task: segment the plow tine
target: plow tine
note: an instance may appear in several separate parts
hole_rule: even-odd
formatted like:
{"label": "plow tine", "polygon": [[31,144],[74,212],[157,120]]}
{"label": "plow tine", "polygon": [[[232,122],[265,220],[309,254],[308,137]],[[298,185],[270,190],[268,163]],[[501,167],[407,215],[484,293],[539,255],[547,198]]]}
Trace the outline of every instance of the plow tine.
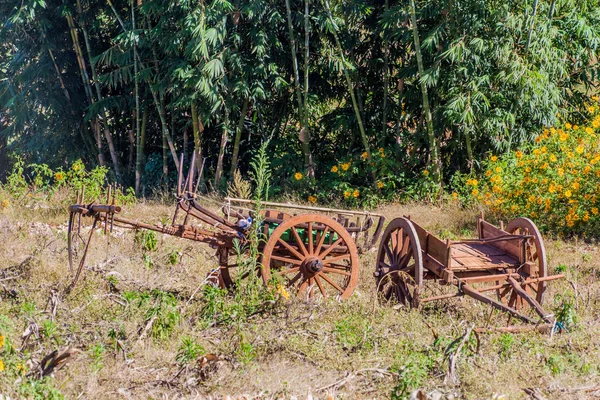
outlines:
{"label": "plow tine", "polygon": [[84,266],[91,241],[96,228],[99,217],[95,217],[93,222],[88,240],[86,244],[84,252],[82,258],[80,262],[75,276],[73,280],[67,289],[68,293],[74,287],[78,280],[80,276]]}
{"label": "plow tine", "polygon": [[202,162],[201,166],[193,193],[195,194],[197,193],[200,182],[200,180],[202,176],[206,158],[205,156],[202,160]]}
{"label": "plow tine", "polygon": [[182,153],[181,152],[179,165],[180,165],[178,173],[177,190],[177,195],[179,198],[182,194],[182,190],[183,172],[183,168],[184,154]]}
{"label": "plow tine", "polygon": [[[69,216],[68,231],[68,253],[69,265],[70,273],[73,274],[73,264],[72,237],[74,233],[73,232],[73,225],[75,218],[76,218],[75,213],[71,212]],[[79,225],[77,228],[79,235]],[[80,225],[80,220],[79,223]]]}
{"label": "plow tine", "polygon": [[189,183],[188,189],[188,193],[192,193],[193,184],[194,178],[194,172],[196,160],[196,152],[193,152],[193,154],[188,174],[189,179],[188,180],[188,185]]}

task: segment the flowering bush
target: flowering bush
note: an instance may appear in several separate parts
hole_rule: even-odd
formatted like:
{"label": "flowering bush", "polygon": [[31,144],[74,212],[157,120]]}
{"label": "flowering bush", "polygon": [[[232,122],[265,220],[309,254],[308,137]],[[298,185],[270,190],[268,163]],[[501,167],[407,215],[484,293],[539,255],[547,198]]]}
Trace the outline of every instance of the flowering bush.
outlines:
{"label": "flowering bush", "polygon": [[292,184],[292,189],[308,202],[312,204],[319,203],[329,205],[333,202],[343,207],[363,207],[372,208],[382,201],[399,197],[399,188],[404,190],[407,186],[405,176],[399,165],[397,157],[393,155],[391,150],[387,150],[382,147],[372,153],[372,161],[369,161],[367,152],[357,153],[346,158],[337,160],[328,166],[319,166],[321,173],[317,180],[307,178],[301,172],[293,171],[289,180]]}
{"label": "flowering bush", "polygon": [[567,122],[561,128],[551,128],[543,131],[530,146],[502,156],[492,156],[487,160],[484,174],[479,181],[471,178],[465,181],[471,196],[489,206],[491,210],[511,218],[517,216],[526,216],[532,218],[543,228],[570,234],[597,235],[600,231],[600,105],[597,97],[593,97],[593,103],[586,108],[587,120],[581,127]]}
{"label": "flowering bush", "polygon": [[[96,167],[90,171],[86,170],[85,166],[81,160],[77,160],[66,171],[61,168],[53,170],[45,164],[31,164],[26,166],[22,159],[17,158],[13,166],[11,174],[7,178],[6,184],[2,188],[11,196],[18,199],[26,198],[36,200],[50,198],[61,189],[78,191],[85,186],[85,198],[91,200],[103,197],[108,169],[104,167]],[[116,193],[117,201],[122,204],[135,202],[135,194],[131,188],[124,191],[119,188]],[[4,197],[0,202],[1,208],[6,208],[11,202]],[[70,197],[69,201],[74,200]]]}

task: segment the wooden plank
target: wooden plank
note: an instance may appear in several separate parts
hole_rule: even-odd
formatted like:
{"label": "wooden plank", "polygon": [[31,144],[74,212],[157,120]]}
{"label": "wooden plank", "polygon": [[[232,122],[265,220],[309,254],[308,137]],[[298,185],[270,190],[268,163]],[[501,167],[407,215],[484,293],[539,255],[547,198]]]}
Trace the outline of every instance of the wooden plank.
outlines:
{"label": "wooden plank", "polygon": [[[519,239],[509,239],[511,240],[501,241],[490,243],[487,245],[494,247],[503,251],[513,256],[518,260],[520,257],[522,251],[520,245]],[[485,221],[480,221],[483,239],[488,239],[500,236],[507,235],[508,233]]]}
{"label": "wooden plank", "polygon": [[435,259],[440,263],[447,266],[447,249],[446,244],[439,239],[432,235],[429,235],[427,239],[427,252],[431,257]]}
{"label": "wooden plank", "polygon": [[418,236],[421,248],[424,253],[427,253],[427,237],[432,235],[429,232],[413,221],[411,220],[412,223]]}

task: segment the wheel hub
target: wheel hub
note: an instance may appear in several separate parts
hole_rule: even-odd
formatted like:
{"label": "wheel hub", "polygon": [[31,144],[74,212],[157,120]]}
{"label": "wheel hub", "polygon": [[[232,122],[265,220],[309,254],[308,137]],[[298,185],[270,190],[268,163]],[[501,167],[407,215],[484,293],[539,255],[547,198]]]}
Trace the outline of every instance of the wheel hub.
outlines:
{"label": "wheel hub", "polygon": [[317,257],[307,257],[302,263],[300,268],[303,274],[310,276],[314,275],[318,273],[323,270],[324,265],[321,259]]}

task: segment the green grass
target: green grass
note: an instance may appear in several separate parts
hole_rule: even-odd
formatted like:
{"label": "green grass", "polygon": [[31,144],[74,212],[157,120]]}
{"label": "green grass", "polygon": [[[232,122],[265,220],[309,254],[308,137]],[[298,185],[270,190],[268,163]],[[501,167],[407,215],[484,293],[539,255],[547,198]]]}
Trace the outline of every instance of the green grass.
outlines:
{"label": "green grass", "polygon": [[[550,400],[579,395],[570,389],[599,383],[600,316],[600,250],[593,244],[546,240],[550,271],[560,271],[569,279],[550,283],[544,305],[568,328],[553,335],[493,333],[473,335],[458,355],[456,373],[460,382],[457,387],[444,384],[450,358],[469,326],[506,326],[507,315],[464,297],[429,304],[420,311],[374,304],[374,253],[362,254],[359,283],[352,297],[343,303],[331,298],[313,303],[293,298],[287,302],[257,280],[232,292],[200,285],[217,263],[209,246],[159,235],[145,244],[135,233],[116,230],[110,239],[98,234],[81,280],[69,295],[62,291],[68,280],[64,214],[42,214],[26,209],[0,212],[0,279],[20,275],[17,279],[4,280],[0,289],[0,334],[6,338],[0,356],[6,368],[0,375],[2,392],[14,398],[119,398],[123,387],[133,398],[244,395],[272,398],[304,397],[309,393],[318,398],[405,398],[416,389],[435,390],[475,399],[508,398],[527,398],[522,389],[535,387]],[[457,237],[472,235],[464,222],[475,218],[476,212],[417,205],[393,206],[378,209],[389,218],[407,214],[436,234]],[[69,345],[82,350],[49,378],[25,377],[46,354]],[[127,207],[123,213],[129,218],[156,224],[170,215],[171,206],[144,203]],[[50,316],[48,301],[52,289],[58,289],[60,299],[55,317]],[[31,323],[39,329],[23,345],[21,335]],[[220,359],[200,366],[203,355],[216,354]],[[153,267],[147,268],[142,255],[151,255]],[[33,220],[47,225],[32,228]],[[31,254],[34,259],[20,267]],[[26,372],[16,370],[22,364]]]}

